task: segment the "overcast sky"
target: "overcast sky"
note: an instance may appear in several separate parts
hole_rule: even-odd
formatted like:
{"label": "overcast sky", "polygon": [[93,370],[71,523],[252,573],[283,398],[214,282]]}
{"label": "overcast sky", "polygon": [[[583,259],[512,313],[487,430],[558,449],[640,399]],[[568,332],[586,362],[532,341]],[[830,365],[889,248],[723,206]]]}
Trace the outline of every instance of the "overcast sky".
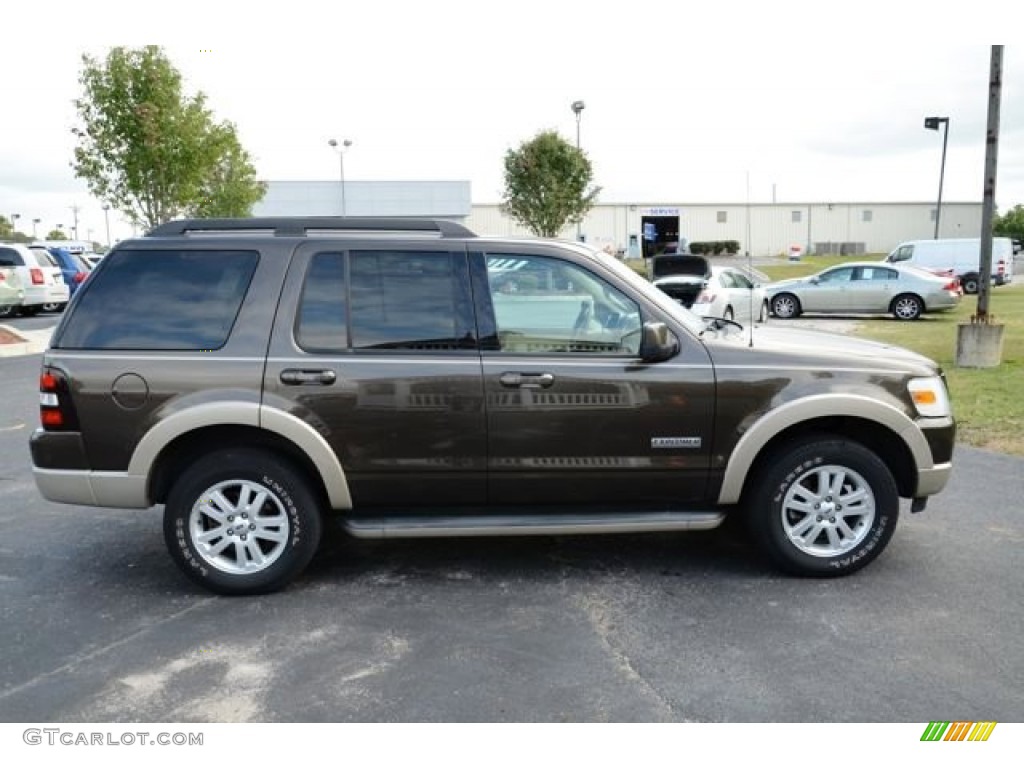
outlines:
{"label": "overcast sky", "polygon": [[[352,140],[344,163],[347,180],[469,179],[476,204],[500,200],[504,152],[548,128],[576,141],[572,100],[585,100],[580,142],[593,161],[602,201],[655,203],[736,202],[753,202],[778,202],[931,201],[937,198],[942,134],[923,129],[924,116],[951,117],[944,194],[946,201],[981,201],[990,45],[967,42],[1011,25],[1013,3],[974,3],[945,20],[937,2],[717,3],[711,11],[682,2],[457,2],[453,0],[314,3],[298,0],[275,4],[271,14],[234,2],[235,13],[219,12],[215,0],[154,4],[112,1],[19,3],[5,10],[0,66],[4,96],[0,138],[0,214],[20,213],[19,229],[31,233],[31,219],[40,218],[40,236],[58,223],[69,229],[77,204],[80,236],[105,240],[103,211],[70,169],[82,53],[102,57],[111,45],[161,44],[185,77],[188,92],[204,91],[217,118],[233,121],[263,180],[338,179],[338,160],[327,139]],[[1004,209],[1024,201],[1024,48],[1005,47],[997,203]],[[132,233],[112,215],[113,238]]]}

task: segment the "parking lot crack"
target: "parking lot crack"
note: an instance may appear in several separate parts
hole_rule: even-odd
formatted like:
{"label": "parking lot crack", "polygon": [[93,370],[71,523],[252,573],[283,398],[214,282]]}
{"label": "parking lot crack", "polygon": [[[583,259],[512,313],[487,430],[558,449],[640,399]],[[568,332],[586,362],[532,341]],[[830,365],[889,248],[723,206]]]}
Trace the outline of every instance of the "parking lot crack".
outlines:
{"label": "parking lot crack", "polygon": [[219,599],[215,596],[198,600],[181,610],[150,623],[117,640],[87,652],[80,654],[61,666],[46,672],[41,673],[22,683],[7,689],[0,691],[0,701],[4,700],[51,678],[67,673],[88,662],[126,645],[157,628],[174,621]]}
{"label": "parking lot crack", "polygon": [[669,699],[665,697],[651,681],[647,679],[620,644],[616,642],[614,625],[603,600],[593,595],[584,595],[579,598],[580,606],[597,636],[601,645],[611,658],[617,668],[630,682],[634,683],[666,713],[666,718],[675,721],[685,720]]}

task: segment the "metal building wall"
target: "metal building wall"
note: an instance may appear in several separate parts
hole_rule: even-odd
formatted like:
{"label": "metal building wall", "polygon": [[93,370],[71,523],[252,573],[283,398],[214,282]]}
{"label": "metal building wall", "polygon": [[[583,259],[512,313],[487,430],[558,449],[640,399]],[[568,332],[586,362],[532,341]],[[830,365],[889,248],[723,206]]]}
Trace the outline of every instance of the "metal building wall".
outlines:
{"label": "metal building wall", "polygon": [[[614,249],[628,249],[629,234],[640,235],[643,216],[650,213],[678,213],[682,236],[689,241],[736,240],[746,249],[749,230],[752,255],[761,257],[786,254],[794,244],[813,252],[817,244],[832,244],[837,252],[841,244],[850,243],[868,253],[887,253],[903,241],[930,238],[934,235],[934,203],[845,203],[704,204],[651,205],[647,204],[600,204],[590,211],[581,228],[587,242],[602,247],[609,245]],[[978,237],[981,225],[981,203],[943,203],[940,237]],[[507,236],[529,235],[529,231],[502,214],[496,204],[474,205],[465,223],[479,234]],[[571,239],[576,237],[576,227],[570,224],[559,236]],[[719,213],[724,213],[725,222],[719,221]]]}

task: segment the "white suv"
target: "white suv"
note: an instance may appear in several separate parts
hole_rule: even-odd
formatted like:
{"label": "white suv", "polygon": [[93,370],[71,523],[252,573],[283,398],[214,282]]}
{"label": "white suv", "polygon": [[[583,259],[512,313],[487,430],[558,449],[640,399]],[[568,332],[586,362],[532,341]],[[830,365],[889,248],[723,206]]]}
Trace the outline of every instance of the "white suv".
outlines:
{"label": "white suv", "polygon": [[0,317],[10,316],[17,311],[25,315],[33,315],[43,310],[44,305],[60,306],[68,302],[70,294],[69,288],[63,278],[60,268],[46,251],[45,247],[6,243],[0,243],[0,267],[11,267],[19,275],[21,284],[24,289],[24,298],[20,306],[7,305],[0,307]]}

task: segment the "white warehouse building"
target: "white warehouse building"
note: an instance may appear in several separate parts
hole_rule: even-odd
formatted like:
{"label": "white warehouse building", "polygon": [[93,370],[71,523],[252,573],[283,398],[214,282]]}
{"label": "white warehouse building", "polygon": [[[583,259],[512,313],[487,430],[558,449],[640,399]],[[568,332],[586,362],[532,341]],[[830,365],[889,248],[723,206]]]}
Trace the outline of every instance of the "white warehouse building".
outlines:
{"label": "white warehouse building", "polygon": [[[809,253],[887,253],[903,241],[933,238],[935,231],[936,204],[932,202],[732,203],[637,203],[599,203],[587,214],[583,222],[566,226],[559,236],[570,240],[579,236],[590,244],[624,255],[637,257],[657,250],[675,248],[679,242],[738,241],[741,253],[749,249],[755,258],[785,254],[795,245]],[[320,216],[329,215],[443,218],[460,221],[480,235],[528,236],[530,231],[504,214],[497,203],[473,204],[469,181],[348,181],[344,184],[328,181],[271,181],[263,199],[252,210],[255,216]],[[942,204],[939,237],[980,237],[982,203],[955,202]]]}
{"label": "white warehouse building", "polygon": [[[592,209],[578,228],[585,242],[634,257],[642,255],[654,244],[673,248],[681,239],[690,242],[736,240],[742,253],[748,249],[755,258],[788,253],[794,245],[809,253],[887,253],[904,241],[934,237],[936,203],[913,203],[835,202],[831,203],[760,203],[747,205],[734,203],[600,204]],[[979,203],[942,203],[939,237],[980,237],[983,204]],[[502,235],[526,235],[529,231],[503,214],[498,204],[474,205],[465,224],[479,234]],[[577,225],[568,225],[559,235],[570,240],[577,236]],[[648,234],[648,246],[644,246],[644,233]]]}

